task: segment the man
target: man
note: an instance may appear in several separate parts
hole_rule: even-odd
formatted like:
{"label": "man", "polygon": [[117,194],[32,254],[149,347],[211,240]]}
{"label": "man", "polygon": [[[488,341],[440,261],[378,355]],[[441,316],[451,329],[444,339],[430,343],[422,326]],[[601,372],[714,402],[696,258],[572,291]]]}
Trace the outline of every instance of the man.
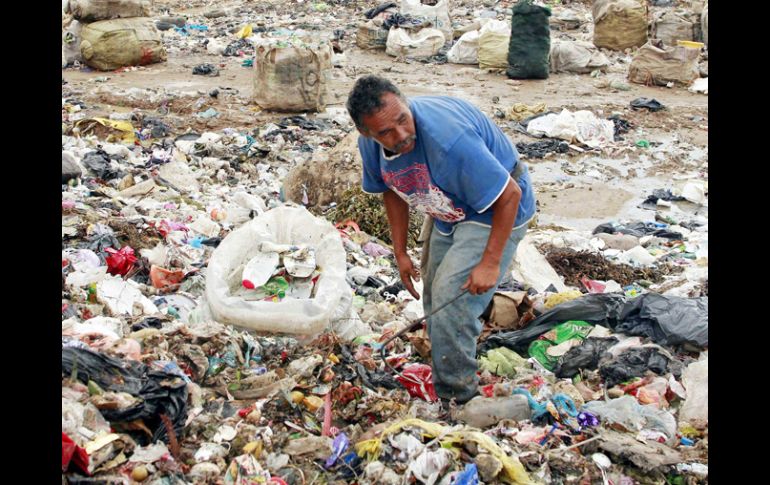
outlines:
{"label": "man", "polygon": [[349,96],[347,108],[360,133],[359,148],[363,161],[363,191],[382,194],[392,234],[395,255],[403,285],[417,299],[421,298],[412,285],[420,276],[406,251],[409,206],[433,218],[434,226],[430,236],[424,278],[423,303],[425,314],[446,305],[427,321],[432,350],[433,380],[437,394],[444,401],[466,402],[478,393],[476,344],[482,328],[479,318],[490,302],[535,211],[535,200],[529,176],[511,142],[493,122],[474,106],[460,99],[438,96],[415,97],[407,100],[389,80],[372,75],[359,78]]}

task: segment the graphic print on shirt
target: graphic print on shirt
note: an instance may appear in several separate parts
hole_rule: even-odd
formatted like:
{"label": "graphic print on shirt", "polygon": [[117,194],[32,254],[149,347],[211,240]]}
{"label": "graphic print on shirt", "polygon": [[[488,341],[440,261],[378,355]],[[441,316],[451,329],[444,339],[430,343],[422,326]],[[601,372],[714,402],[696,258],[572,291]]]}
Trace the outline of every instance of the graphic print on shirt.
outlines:
{"label": "graphic print on shirt", "polygon": [[449,197],[438,187],[431,183],[430,175],[426,164],[415,164],[398,171],[392,172],[382,171],[383,181],[410,206],[421,212],[426,213],[432,217],[449,223],[453,223],[465,220],[466,213],[460,208],[456,208]]}

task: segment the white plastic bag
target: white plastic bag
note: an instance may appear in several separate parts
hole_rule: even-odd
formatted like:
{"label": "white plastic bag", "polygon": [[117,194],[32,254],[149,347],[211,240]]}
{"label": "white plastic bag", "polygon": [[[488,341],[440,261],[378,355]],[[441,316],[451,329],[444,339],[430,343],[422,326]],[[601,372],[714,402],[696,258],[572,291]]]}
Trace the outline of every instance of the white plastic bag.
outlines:
{"label": "white plastic bag", "polygon": [[535,136],[544,135],[550,138],[557,138],[565,140],[571,143],[576,141],[592,148],[600,147],[614,140],[614,126],[612,121],[598,118],[592,112],[583,110],[573,113],[565,109],[559,114],[549,114],[532,120],[527,127],[527,131]]}
{"label": "white plastic bag", "polygon": [[435,6],[423,5],[420,0],[404,0],[401,2],[400,13],[404,15],[408,15],[415,18],[422,18],[432,22],[432,27],[439,30],[443,33],[446,40],[452,39],[453,35],[453,31],[449,14],[449,7],[448,0],[440,0]]}
{"label": "white plastic bag", "polygon": [[683,373],[682,382],[686,390],[687,398],[679,413],[680,422],[686,422],[697,428],[705,428],[708,424],[708,355],[706,351],[705,356],[700,360],[689,365]]}
{"label": "white plastic bag", "polygon": [[400,28],[391,28],[386,43],[386,54],[396,57],[407,57],[414,58],[429,57],[437,54],[445,42],[444,34],[439,30],[432,28],[425,28],[415,32]]}
{"label": "white plastic bag", "polygon": [[[228,235],[214,252],[208,266],[206,282],[206,298],[213,317],[217,321],[261,331],[308,335],[320,333],[331,323],[340,304],[342,296],[350,291],[345,279],[346,267],[346,255],[338,231],[327,221],[315,217],[304,208],[284,206],[267,211]],[[308,299],[286,298],[279,302],[263,301],[248,301],[232,294],[241,287],[241,275],[239,269],[259,251],[259,244],[266,241],[281,244],[308,245],[315,249],[316,261],[321,273],[315,288],[315,297]]]}
{"label": "white plastic bag", "polygon": [[456,64],[478,64],[478,55],[480,32],[476,30],[464,33],[447,53],[448,62]]}
{"label": "white plastic bag", "polygon": [[65,60],[67,64],[73,64],[75,61],[82,62],[82,56],[80,50],[82,24],[76,20],[72,20],[62,33],[62,43]]}

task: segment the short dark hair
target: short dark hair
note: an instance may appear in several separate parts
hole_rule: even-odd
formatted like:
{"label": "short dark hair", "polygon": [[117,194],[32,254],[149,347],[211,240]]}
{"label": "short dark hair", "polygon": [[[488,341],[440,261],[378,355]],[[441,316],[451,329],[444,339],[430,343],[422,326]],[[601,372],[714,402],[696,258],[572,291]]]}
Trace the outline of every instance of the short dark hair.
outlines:
{"label": "short dark hair", "polygon": [[403,99],[404,98],[399,89],[389,80],[375,75],[367,75],[359,78],[356,82],[348,97],[346,107],[353,121],[358,128],[364,128],[362,119],[380,109],[383,105],[381,98],[386,93],[392,93]]}

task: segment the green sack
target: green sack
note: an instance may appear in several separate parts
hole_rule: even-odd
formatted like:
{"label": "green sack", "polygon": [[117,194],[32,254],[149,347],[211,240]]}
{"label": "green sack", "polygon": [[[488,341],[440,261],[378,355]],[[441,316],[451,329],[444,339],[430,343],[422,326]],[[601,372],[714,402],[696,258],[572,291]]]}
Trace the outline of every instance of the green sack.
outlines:
{"label": "green sack", "polygon": [[521,0],[512,7],[513,15],[511,22],[511,35],[508,53],[508,61],[509,67],[506,72],[509,78],[518,79],[547,79],[549,72],[550,35],[549,17],[552,13],[546,8],[534,5],[530,0]]}

